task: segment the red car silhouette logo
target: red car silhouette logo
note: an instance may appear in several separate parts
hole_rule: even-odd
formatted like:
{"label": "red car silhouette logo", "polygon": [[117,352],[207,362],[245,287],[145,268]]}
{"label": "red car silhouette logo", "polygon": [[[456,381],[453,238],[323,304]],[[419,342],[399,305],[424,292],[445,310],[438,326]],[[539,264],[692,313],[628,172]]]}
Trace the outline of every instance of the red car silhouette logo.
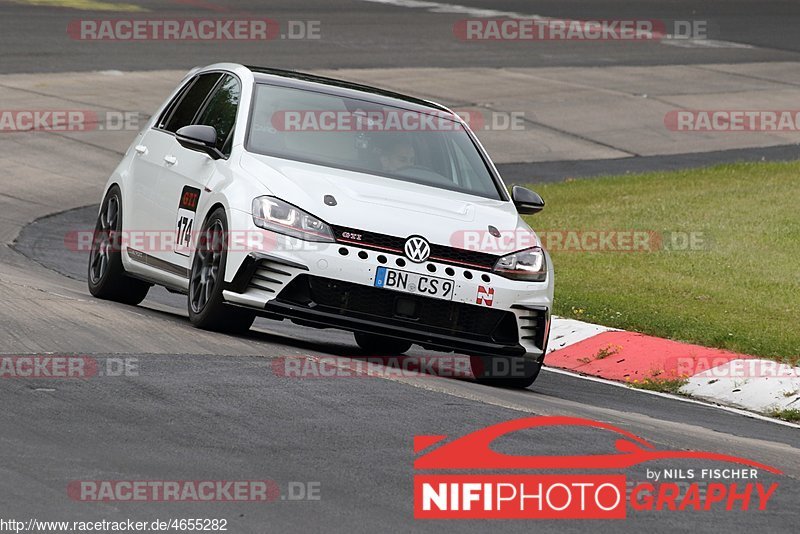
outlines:
{"label": "red car silhouette logo", "polygon": [[[416,470],[498,470],[521,469],[621,469],[656,460],[673,459],[695,459],[734,463],[767,471],[776,474],[783,474],[779,469],[747,459],[718,453],[695,451],[660,451],[643,439],[629,432],[609,424],[581,418],[558,416],[540,416],[514,420],[494,425],[474,432],[445,444],[418,457],[413,464]],[[613,432],[623,436],[615,442],[617,453],[604,455],[540,456],[509,455],[492,450],[491,445],[497,438],[520,430],[554,426],[577,426],[595,428]],[[446,439],[444,435],[414,436],[415,453],[421,452]]]}

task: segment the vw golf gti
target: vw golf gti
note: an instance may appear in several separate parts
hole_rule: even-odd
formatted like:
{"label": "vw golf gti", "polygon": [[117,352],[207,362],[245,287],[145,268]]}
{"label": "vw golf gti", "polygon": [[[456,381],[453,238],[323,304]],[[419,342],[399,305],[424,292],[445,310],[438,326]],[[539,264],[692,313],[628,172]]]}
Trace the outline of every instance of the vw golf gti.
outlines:
{"label": "vw golf gti", "polygon": [[553,297],[553,270],[549,256],[520,214],[534,214],[545,206],[540,196],[516,185],[510,194],[481,144],[462,117],[436,103],[354,83],[295,72],[225,63],[192,70],[137,136],[106,185],[92,241],[88,272],[89,288],[93,296],[135,305],[142,301],[153,284],[187,295],[188,317],[199,328],[230,332],[247,331],[257,316],[290,320],[302,325],[352,331],[360,348],[374,354],[403,354],[415,343],[428,350],[451,351],[469,355],[477,380],[505,387],[528,387],[537,377],[546,351]]}

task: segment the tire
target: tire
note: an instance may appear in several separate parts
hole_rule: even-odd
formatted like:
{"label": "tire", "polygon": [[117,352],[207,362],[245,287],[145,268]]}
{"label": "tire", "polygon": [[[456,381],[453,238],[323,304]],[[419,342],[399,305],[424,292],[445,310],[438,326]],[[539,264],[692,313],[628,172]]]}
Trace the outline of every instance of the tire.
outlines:
{"label": "tire", "polygon": [[404,340],[365,333],[355,332],[354,337],[356,342],[361,349],[373,355],[400,355],[408,351],[411,347],[412,343]]}
{"label": "tire", "polygon": [[123,267],[120,236],[122,231],[122,199],[119,187],[114,185],[109,190],[101,206],[94,231],[88,266],[87,277],[89,291],[94,297],[136,306],[145,298],[152,284],[127,276]]}
{"label": "tire", "polygon": [[491,386],[515,389],[523,389],[532,385],[540,373],[542,362],[520,357],[497,357],[471,356],[471,365],[475,380],[479,383]]}
{"label": "tire", "polygon": [[190,321],[197,328],[235,334],[243,333],[249,330],[256,317],[256,312],[224,304],[222,293],[227,255],[227,238],[228,232],[227,219],[223,208],[218,208],[210,214],[203,226],[198,239],[197,248],[193,257],[187,302]]}

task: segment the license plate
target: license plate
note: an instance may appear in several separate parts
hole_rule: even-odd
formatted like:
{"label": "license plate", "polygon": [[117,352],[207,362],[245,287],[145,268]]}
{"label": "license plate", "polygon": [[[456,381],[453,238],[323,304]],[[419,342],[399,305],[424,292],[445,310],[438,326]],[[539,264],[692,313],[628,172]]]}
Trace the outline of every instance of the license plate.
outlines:
{"label": "license plate", "polygon": [[452,300],[454,292],[454,282],[450,280],[420,274],[382,267],[378,267],[376,274],[374,285],[376,287],[385,288],[430,297],[447,300]]}

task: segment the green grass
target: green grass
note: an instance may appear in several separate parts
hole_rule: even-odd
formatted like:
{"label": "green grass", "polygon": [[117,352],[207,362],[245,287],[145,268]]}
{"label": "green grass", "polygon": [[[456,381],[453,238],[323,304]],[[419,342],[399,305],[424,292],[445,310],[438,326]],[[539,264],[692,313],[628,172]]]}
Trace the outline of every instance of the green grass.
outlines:
{"label": "green grass", "polygon": [[701,233],[705,244],[698,250],[661,250],[657,252],[590,252],[551,250],[556,274],[556,314],[633,331],[771,358],[796,358],[800,353],[800,162],[783,163],[743,163],[676,172],[654,173],[531,185],[548,202],[545,211],[526,219],[537,230],[649,230],[659,232]]}
{"label": "green grass", "polygon": [[779,409],[772,411],[769,415],[786,421],[793,422],[800,422],[800,409]]}
{"label": "green grass", "polygon": [[670,379],[646,378],[642,380],[635,380],[628,383],[628,385],[634,388],[655,391],[677,395],[681,394],[680,389],[687,383],[687,379]]}

